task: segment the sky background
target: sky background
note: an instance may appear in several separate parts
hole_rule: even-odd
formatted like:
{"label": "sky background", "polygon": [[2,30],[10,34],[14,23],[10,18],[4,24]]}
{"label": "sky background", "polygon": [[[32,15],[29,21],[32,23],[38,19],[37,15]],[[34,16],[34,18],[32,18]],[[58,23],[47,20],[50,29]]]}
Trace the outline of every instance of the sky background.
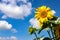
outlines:
{"label": "sky background", "polygon": [[[17,2],[16,7],[18,5],[19,8],[21,5],[24,5],[24,4],[27,5],[28,4],[29,5],[28,2],[32,3],[30,5],[31,7],[30,8],[28,7],[28,9],[26,8],[25,9],[27,9],[27,10],[24,11],[27,11],[29,9],[31,9],[29,10],[30,12],[27,13],[28,15],[27,16],[24,16],[22,14],[23,18],[21,17],[21,15],[20,16],[18,14],[19,18],[14,16],[16,14],[12,14],[12,13],[15,13],[15,12],[10,11],[10,8],[9,11],[11,12],[11,14],[8,12],[7,11],[5,12],[5,9],[2,9],[8,7],[8,5],[9,3],[6,3],[3,1],[4,4],[7,4],[7,5],[5,5],[5,7],[4,7],[4,5],[3,5],[3,7],[1,5],[2,4],[2,0],[0,0],[0,21],[5,21],[8,22],[8,24],[11,24],[12,25],[12,28],[8,29],[6,28],[5,30],[4,28],[0,27],[1,30],[0,30],[0,37],[2,40],[3,38],[7,38],[8,37],[8,38],[15,37],[17,38],[17,40],[31,40],[36,37],[34,35],[31,35],[29,34],[28,29],[29,28],[30,24],[29,20],[34,17],[35,8],[39,7],[39,6],[45,5],[51,8],[51,9],[56,11],[56,14],[55,14],[56,16],[60,17],[60,0],[25,0],[25,1],[20,1],[20,2],[19,1]],[[41,34],[38,35],[45,35],[44,37],[48,37],[48,34],[46,33],[46,31],[44,31],[44,30],[41,32]],[[26,12],[22,13],[25,14]],[[28,2],[25,2],[25,1],[28,1]],[[18,10],[21,11],[21,9]],[[7,15],[7,16],[4,16],[4,15]],[[13,5],[15,5],[14,3]],[[24,6],[22,6],[24,8]],[[20,12],[21,14],[22,12]],[[10,17],[9,14],[10,14]],[[13,10],[15,10],[13,9]],[[17,12],[19,12],[17,11]],[[12,15],[12,17],[11,16]],[[6,0],[5,1],[6,1]],[[13,2],[12,2],[13,3]],[[12,5],[12,4],[11,4]],[[10,6],[9,6],[10,7]],[[14,6],[15,7],[15,6]],[[12,10],[12,9],[11,9]],[[8,14],[7,14],[8,13]],[[28,13],[29,13],[29,14]],[[4,16],[4,17],[3,16]],[[18,19],[17,19],[18,18]],[[1,22],[0,22],[1,23]]]}

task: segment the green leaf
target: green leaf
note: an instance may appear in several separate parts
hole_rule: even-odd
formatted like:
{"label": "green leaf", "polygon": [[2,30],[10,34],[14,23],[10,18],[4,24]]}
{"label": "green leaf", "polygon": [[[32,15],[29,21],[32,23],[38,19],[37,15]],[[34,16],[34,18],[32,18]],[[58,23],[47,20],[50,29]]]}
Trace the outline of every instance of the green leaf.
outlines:
{"label": "green leaf", "polygon": [[42,40],[52,40],[50,38],[46,37]]}
{"label": "green leaf", "polygon": [[53,16],[53,18],[49,20],[56,20],[59,18],[57,16]]}

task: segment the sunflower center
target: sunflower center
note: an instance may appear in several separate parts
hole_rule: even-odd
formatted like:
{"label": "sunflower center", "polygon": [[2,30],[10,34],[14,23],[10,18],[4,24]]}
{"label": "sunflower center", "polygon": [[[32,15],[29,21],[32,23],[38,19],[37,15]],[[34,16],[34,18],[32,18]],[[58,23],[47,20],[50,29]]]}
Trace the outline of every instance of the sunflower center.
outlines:
{"label": "sunflower center", "polygon": [[41,17],[44,18],[47,16],[47,12],[43,11],[41,14]]}

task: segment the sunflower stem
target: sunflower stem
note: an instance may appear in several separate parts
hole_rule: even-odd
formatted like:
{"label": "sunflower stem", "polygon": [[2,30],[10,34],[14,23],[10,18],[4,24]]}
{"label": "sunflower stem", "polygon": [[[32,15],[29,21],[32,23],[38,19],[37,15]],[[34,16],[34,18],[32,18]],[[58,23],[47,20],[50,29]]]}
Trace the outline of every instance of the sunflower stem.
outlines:
{"label": "sunflower stem", "polygon": [[47,31],[48,34],[51,39],[50,31]]}
{"label": "sunflower stem", "polygon": [[50,29],[51,29],[52,36],[54,40],[55,40],[54,34],[52,30],[52,26]]}
{"label": "sunflower stem", "polygon": [[34,34],[37,40],[38,40],[38,38],[36,32]]}
{"label": "sunflower stem", "polygon": [[54,29],[55,39],[57,39],[56,34]]}

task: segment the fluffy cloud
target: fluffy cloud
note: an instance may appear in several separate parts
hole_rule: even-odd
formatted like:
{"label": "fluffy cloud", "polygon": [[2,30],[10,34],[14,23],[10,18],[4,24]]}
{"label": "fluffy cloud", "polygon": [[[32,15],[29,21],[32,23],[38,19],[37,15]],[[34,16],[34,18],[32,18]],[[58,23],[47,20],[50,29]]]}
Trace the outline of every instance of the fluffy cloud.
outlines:
{"label": "fluffy cloud", "polygon": [[54,10],[52,10],[53,15],[57,12]]}
{"label": "fluffy cloud", "polygon": [[18,31],[14,28],[15,29],[11,29],[12,34],[13,33],[17,33]]}
{"label": "fluffy cloud", "polygon": [[15,3],[21,1],[25,3],[29,0],[2,0],[2,2],[7,3],[8,2],[14,4],[12,3],[17,4]]}
{"label": "fluffy cloud", "polygon": [[5,19],[8,17],[5,15],[4,15],[0,18]]}
{"label": "fluffy cloud", "polygon": [[30,19],[29,23],[30,21],[30,23],[33,27],[34,28],[39,29],[40,28],[39,25],[39,21],[35,18],[31,18],[33,19]]}
{"label": "fluffy cloud", "polygon": [[13,26],[6,21],[0,21],[0,30],[3,29],[11,29],[12,27]]}
{"label": "fluffy cloud", "polygon": [[[24,19],[24,17],[28,17],[26,16],[30,15],[32,9],[32,5],[31,2],[26,1],[28,0],[2,0],[2,2],[0,4],[0,10],[5,14],[1,17],[3,18],[10,17],[11,18],[20,19]],[[17,4],[18,1],[22,1],[23,2],[19,7]],[[8,3],[8,4],[7,5],[7,3]]]}
{"label": "fluffy cloud", "polygon": [[0,37],[0,40],[16,40],[18,39],[14,36],[10,36],[12,37]]}

